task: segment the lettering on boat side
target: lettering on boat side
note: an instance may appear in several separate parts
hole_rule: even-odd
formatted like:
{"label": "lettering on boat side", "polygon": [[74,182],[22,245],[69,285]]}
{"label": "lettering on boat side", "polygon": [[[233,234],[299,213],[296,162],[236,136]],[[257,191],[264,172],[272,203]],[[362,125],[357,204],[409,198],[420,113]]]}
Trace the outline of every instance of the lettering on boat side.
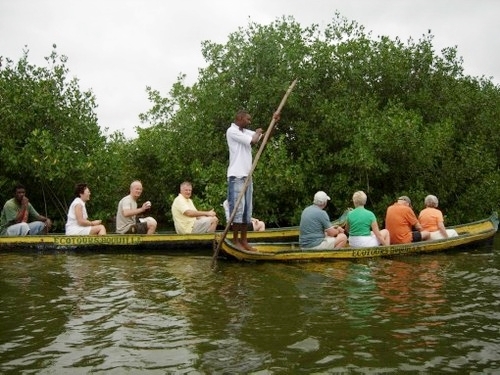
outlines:
{"label": "lettering on boat side", "polygon": [[381,256],[398,255],[411,253],[412,246],[400,246],[392,248],[368,248],[364,249],[362,248],[356,249],[352,251],[352,257],[372,257]]}
{"label": "lettering on boat side", "polygon": [[141,237],[137,236],[100,236],[96,237],[92,236],[54,236],[54,244],[57,246],[80,245],[135,245],[141,243]]}

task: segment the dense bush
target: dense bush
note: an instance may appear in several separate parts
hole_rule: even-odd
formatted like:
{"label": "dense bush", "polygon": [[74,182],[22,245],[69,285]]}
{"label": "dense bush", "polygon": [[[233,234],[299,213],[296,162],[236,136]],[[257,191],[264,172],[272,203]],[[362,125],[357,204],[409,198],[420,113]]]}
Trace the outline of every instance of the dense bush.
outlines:
{"label": "dense bush", "polygon": [[166,97],[152,87],[147,88],[152,109],[140,115],[143,127],[138,129],[138,138],[130,140],[117,133],[107,139],[101,134],[94,111],[95,99],[91,92],[80,92],[77,80],[68,81],[64,58],[53,52],[45,69],[28,65],[28,53],[16,64],[7,60],[0,71],[0,123],[2,130],[0,141],[0,193],[3,200],[9,198],[11,182],[19,180],[29,186],[28,191],[39,207],[46,204],[49,215],[59,215],[62,219],[74,183],[83,180],[91,184],[93,195],[91,212],[112,218],[119,199],[125,194],[132,179],[141,179],[159,219],[171,223],[170,206],[183,180],[193,181],[195,203],[201,208],[215,208],[224,217],[220,205],[225,198],[228,153],[224,134],[238,109],[245,108],[253,115],[252,127],[266,127],[292,79],[299,79],[282,112],[281,119],[260,158],[254,174],[255,198],[254,212],[271,226],[297,224],[303,207],[310,204],[316,190],[325,190],[333,198],[328,210],[331,216],[337,216],[348,206],[353,192],[360,189],[368,193],[369,205],[382,220],[387,206],[401,194],[410,195],[418,212],[426,194],[436,194],[450,224],[481,218],[499,208],[500,90],[489,79],[465,76],[455,48],[448,48],[437,53],[432,46],[432,34],[423,35],[419,41],[373,37],[357,24],[337,15],[323,30],[315,24],[304,28],[291,18],[283,17],[268,25],[251,24],[229,35],[226,45],[205,41],[201,49],[207,64],[194,85],[186,86],[181,75]]}

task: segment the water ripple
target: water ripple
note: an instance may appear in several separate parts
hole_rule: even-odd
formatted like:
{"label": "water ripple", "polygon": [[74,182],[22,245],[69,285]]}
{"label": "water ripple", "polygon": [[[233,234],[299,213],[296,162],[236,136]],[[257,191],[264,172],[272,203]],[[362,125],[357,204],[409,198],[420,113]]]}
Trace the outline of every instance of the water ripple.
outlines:
{"label": "water ripple", "polygon": [[272,264],[226,262],[221,264],[217,273],[210,270],[210,257],[194,256],[179,257],[153,254],[130,255],[69,255],[28,257],[0,254],[0,372],[7,374],[99,373],[106,374],[139,373],[220,374],[235,373],[273,374],[304,373],[496,373],[500,368],[500,300],[500,270],[497,254],[482,253],[471,262],[471,253],[344,262]]}

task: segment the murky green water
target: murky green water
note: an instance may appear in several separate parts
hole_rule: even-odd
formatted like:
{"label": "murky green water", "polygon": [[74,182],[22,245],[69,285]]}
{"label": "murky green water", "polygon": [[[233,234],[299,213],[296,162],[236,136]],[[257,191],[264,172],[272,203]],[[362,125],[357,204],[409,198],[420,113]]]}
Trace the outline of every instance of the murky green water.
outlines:
{"label": "murky green water", "polygon": [[351,374],[449,373],[492,374],[500,372],[500,236],[494,246],[456,253],[344,262],[277,264],[251,264],[220,261],[217,273],[210,270],[211,254],[177,255],[145,254],[139,255],[97,254],[17,255],[0,253],[0,373],[5,374],[248,374]]}

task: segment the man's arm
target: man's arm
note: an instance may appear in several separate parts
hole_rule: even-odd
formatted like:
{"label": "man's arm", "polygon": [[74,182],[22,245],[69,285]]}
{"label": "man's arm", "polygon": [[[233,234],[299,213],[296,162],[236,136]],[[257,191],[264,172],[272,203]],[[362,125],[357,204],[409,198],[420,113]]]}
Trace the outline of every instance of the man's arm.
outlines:
{"label": "man's arm", "polygon": [[445,227],[444,222],[440,221],[438,224],[438,229],[441,234],[444,238],[448,238],[448,234]]}
{"label": "man's arm", "polygon": [[123,208],[122,211],[123,215],[126,217],[134,216],[145,212],[146,211],[151,207],[151,203],[149,201],[145,201],[142,206],[137,208],[138,209],[127,208]]}
{"label": "man's arm", "polygon": [[258,143],[261,138],[263,135],[263,129],[261,128],[259,128],[255,130],[255,132],[252,137],[251,143],[254,144]]}
{"label": "man's arm", "polygon": [[325,231],[326,234],[331,237],[336,237],[338,234],[343,233],[344,233],[344,229],[342,227],[338,226],[334,225],[336,226],[332,226]]}
{"label": "man's arm", "polygon": [[185,211],[184,210],[183,214],[190,217],[196,217],[207,216],[212,217],[217,215],[213,209],[209,211],[201,211],[189,209]]}
{"label": "man's arm", "polygon": [[46,229],[44,230],[48,231],[50,230],[52,226],[52,222],[49,218],[42,215],[38,213],[30,203],[28,205],[28,209],[29,215],[27,216],[30,216],[37,220],[44,222],[45,224]]}
{"label": "man's arm", "polygon": [[[253,134],[251,143],[254,144],[258,143],[262,138],[264,134],[263,133],[263,129],[261,128],[257,128],[259,129],[256,129],[254,134]],[[273,118],[277,123],[280,119],[280,113],[276,112],[273,114]]]}

